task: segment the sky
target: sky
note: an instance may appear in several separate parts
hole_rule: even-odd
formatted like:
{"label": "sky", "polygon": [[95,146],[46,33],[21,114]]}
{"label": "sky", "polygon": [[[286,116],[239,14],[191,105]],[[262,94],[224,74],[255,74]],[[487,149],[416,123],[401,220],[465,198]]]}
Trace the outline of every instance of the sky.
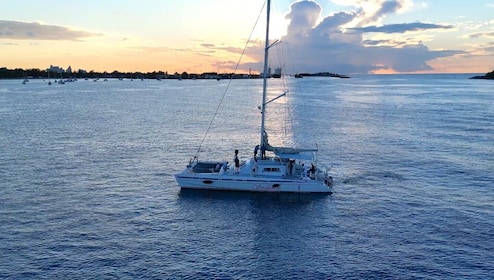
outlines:
{"label": "sky", "polygon": [[[138,1],[106,0],[65,1],[43,0],[0,0],[0,67],[45,69],[52,65],[68,68],[101,71],[143,72],[162,71],[174,73],[232,72],[237,66],[240,73],[262,71],[265,25],[264,0],[142,0]],[[392,73],[486,73],[494,70],[494,0],[320,0],[306,1],[272,0],[270,39],[282,42],[271,48],[269,63],[270,67],[282,67],[286,73],[329,72],[344,74],[367,73],[381,74]]]}

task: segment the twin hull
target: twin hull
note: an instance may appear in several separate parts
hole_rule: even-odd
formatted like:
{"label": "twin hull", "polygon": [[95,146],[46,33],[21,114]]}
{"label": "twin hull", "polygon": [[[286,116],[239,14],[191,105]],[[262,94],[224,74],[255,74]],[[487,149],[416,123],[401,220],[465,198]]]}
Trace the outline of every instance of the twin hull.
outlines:
{"label": "twin hull", "polygon": [[188,189],[219,190],[239,191],[260,192],[280,192],[303,193],[332,193],[331,187],[329,187],[322,182],[313,180],[309,180],[299,179],[300,180],[260,177],[243,176],[238,174],[234,175],[224,174],[225,175],[211,174],[184,173],[179,174],[175,175],[177,181],[181,188]]}

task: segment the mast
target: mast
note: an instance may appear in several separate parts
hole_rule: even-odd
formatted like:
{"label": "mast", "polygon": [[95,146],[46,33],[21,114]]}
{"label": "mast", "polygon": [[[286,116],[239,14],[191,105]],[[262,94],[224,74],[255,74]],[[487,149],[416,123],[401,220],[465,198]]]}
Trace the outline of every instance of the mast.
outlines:
{"label": "mast", "polygon": [[[270,12],[270,5],[271,1],[267,0],[267,7],[266,30],[265,44],[264,55],[264,59],[263,82],[263,92],[262,96],[261,115],[261,119],[260,140],[260,147],[264,146],[264,138],[265,122],[266,100],[267,91],[268,61],[269,39]],[[268,147],[263,147],[266,148]]]}

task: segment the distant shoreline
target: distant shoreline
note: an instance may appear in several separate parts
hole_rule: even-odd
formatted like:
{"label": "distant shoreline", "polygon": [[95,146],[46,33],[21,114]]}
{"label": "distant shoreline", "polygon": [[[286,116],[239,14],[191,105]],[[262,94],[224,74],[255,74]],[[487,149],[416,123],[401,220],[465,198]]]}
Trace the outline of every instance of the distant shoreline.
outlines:
{"label": "distant shoreline", "polygon": [[[258,79],[263,78],[262,74],[244,74],[228,73],[206,72],[201,74],[184,72],[180,73],[176,72],[172,74],[163,71],[143,72],[124,72],[114,71],[110,73],[108,72],[101,72],[78,70],[80,71],[58,71],[34,69],[23,69],[19,68],[13,69],[9,69],[5,67],[0,67],[0,79],[51,79],[56,80],[61,79],[65,80],[66,79],[155,79],[159,80],[164,79],[176,79],[180,80],[185,79],[214,79],[218,80],[227,79]],[[298,78],[303,77],[324,77],[345,78],[349,78],[349,76],[327,72],[319,72],[317,73],[304,73],[287,76],[294,76]],[[281,75],[277,74],[271,74],[268,78],[281,78]]]}
{"label": "distant shoreline", "polygon": [[[181,73],[176,72],[172,74],[168,74],[168,72],[159,71],[147,72],[119,72],[121,71],[106,72],[86,71],[82,70],[71,72],[58,72],[36,69],[23,69],[21,68],[9,69],[5,67],[0,67],[0,80],[19,79],[51,79],[55,80],[64,79],[137,79],[176,79],[180,80],[185,79],[215,79],[219,80],[224,79],[257,79],[262,78],[262,74],[243,74],[225,73],[207,72],[200,74],[183,72]],[[284,76],[292,76],[296,78],[311,77],[351,78],[350,76],[328,72],[320,72],[314,73],[300,72],[295,74],[284,74]],[[494,71],[484,74],[470,77],[468,79],[475,79],[494,80]],[[402,73],[378,74],[365,74],[355,74],[358,75],[424,75],[424,73]],[[425,73],[427,75],[476,75],[476,73]],[[280,76],[271,75],[271,78],[279,78]]]}
{"label": "distant shoreline", "polygon": [[485,74],[486,75],[480,76],[474,76],[469,79],[481,79],[494,80],[494,71],[490,72]]}

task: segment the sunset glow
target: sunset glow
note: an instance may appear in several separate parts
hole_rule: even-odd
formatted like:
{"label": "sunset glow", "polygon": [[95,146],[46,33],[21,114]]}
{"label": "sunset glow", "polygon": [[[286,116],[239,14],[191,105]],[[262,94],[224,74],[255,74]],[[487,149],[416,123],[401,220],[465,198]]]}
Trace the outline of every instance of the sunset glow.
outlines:
{"label": "sunset glow", "polygon": [[[102,71],[117,71],[217,72],[229,72],[234,70],[265,1],[216,0],[210,1],[160,1],[154,0],[125,2],[117,1],[93,1],[64,3],[61,11],[59,1],[43,1],[28,0],[4,2],[0,11],[0,67],[47,69],[51,64],[66,68]],[[346,74],[359,73],[485,73],[494,69],[494,0],[455,1],[407,0],[297,1],[281,0],[273,1],[271,39],[280,39],[290,53],[284,57],[292,68],[284,72],[317,72],[326,71]],[[265,19],[261,16],[239,67],[240,72],[254,71],[259,72],[261,68],[263,37]],[[274,67],[285,65],[274,57],[270,64]]]}

